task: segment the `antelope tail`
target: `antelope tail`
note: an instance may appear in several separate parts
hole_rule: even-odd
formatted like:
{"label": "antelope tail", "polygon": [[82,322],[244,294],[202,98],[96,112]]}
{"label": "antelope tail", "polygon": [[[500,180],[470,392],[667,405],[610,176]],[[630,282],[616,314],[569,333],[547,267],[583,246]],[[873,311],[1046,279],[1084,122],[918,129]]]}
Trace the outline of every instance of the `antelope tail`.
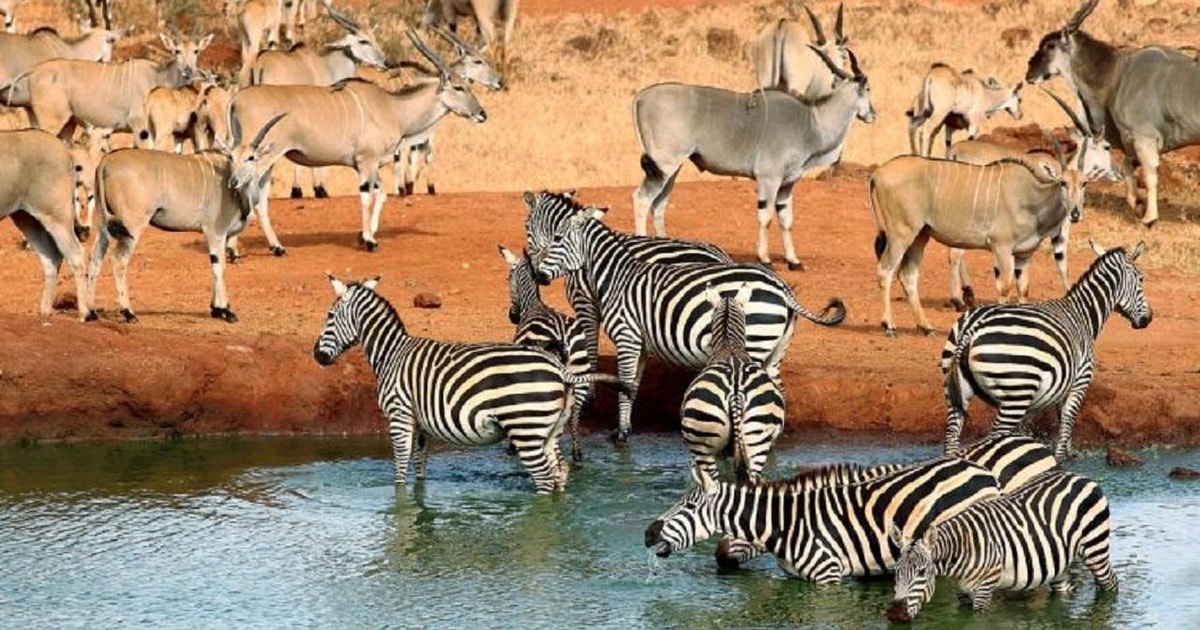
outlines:
{"label": "antelope tail", "polygon": [[750,478],[749,471],[749,455],[743,430],[745,418],[746,402],[740,392],[730,393],[729,402],[729,417],[731,425],[731,440],[733,448],[734,465],[736,477],[739,483],[748,483]]}
{"label": "antelope tail", "polygon": [[17,85],[20,81],[25,79],[29,76],[33,69],[31,68],[19,74],[11,79],[7,84],[0,86],[0,90],[6,91],[5,100],[5,106],[12,107],[12,95]]}
{"label": "antelope tail", "polygon": [[877,227],[877,234],[874,243],[874,250],[877,261],[881,259],[887,244],[887,235],[879,219],[878,208],[878,199],[876,183],[873,176],[869,178],[868,187],[868,199],[872,214],[873,219]]}
{"label": "antelope tail", "polygon": [[771,62],[770,83],[769,87],[778,88],[782,80],[782,73],[783,57],[785,46],[786,30],[785,28],[786,20],[782,18],[777,22],[775,36],[773,39],[773,44]]}

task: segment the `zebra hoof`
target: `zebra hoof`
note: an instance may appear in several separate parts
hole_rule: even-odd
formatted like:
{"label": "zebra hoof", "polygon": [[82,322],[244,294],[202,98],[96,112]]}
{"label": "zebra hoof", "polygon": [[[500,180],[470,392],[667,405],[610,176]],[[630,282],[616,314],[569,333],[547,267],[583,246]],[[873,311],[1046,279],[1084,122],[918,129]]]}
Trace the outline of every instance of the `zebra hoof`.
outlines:
{"label": "zebra hoof", "polygon": [[214,319],[221,319],[229,323],[237,323],[238,319],[234,312],[227,308],[223,307],[211,307],[210,316]]}
{"label": "zebra hoof", "polygon": [[628,446],[628,433],[624,431],[619,430],[611,438],[614,445],[619,448],[624,448]]}
{"label": "zebra hoof", "polygon": [[510,441],[508,444],[506,451],[509,456],[517,456],[517,449],[514,443]]}
{"label": "zebra hoof", "polygon": [[303,198],[303,193],[301,188],[297,187],[292,187],[290,191],[290,199],[299,199]]}
{"label": "zebra hoof", "polygon": [[275,257],[281,257],[286,256],[287,252],[285,248],[281,246],[273,246],[270,248],[272,253]]}
{"label": "zebra hoof", "polygon": [[126,323],[137,323],[138,319],[132,310],[128,309],[120,309],[120,314],[124,319]]}
{"label": "zebra hoof", "polygon": [[967,286],[963,288],[963,302],[967,308],[974,308],[976,305],[976,298],[972,287]]}
{"label": "zebra hoof", "polygon": [[93,309],[88,311],[86,315],[84,316],[83,321],[86,322],[98,321],[99,317],[97,312]]}
{"label": "zebra hoof", "polygon": [[436,196],[436,190],[434,185],[433,184],[429,184],[428,186],[427,184],[427,193],[432,196]]}
{"label": "zebra hoof", "polygon": [[800,261],[791,262],[793,261],[787,261],[787,267],[789,271],[804,271],[806,266]]}
{"label": "zebra hoof", "polygon": [[326,189],[322,186],[314,187],[314,196],[319,199],[326,199],[330,197]]}

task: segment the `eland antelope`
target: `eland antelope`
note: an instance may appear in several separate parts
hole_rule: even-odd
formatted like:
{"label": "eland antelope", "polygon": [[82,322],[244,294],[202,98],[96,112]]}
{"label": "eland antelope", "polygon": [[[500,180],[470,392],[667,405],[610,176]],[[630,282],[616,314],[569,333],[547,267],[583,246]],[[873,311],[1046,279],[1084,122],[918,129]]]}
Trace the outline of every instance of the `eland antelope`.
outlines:
{"label": "eland antelope", "polygon": [[113,19],[111,8],[111,0],[84,0],[88,10],[88,24],[93,28],[98,28],[102,24],[104,29],[112,29]]}
{"label": "eland antelope", "polygon": [[671,83],[656,84],[638,92],[633,101],[635,127],[642,150],[641,166],[646,176],[633,196],[636,235],[645,235],[647,218],[653,211],[655,236],[665,236],[665,208],[679,170],[688,159],[702,171],[753,178],[757,183],[758,230],[757,255],[762,264],[770,264],[767,231],[774,214],[778,214],[788,269],[803,269],[791,239],[793,186],[806,171],[838,162],[854,117],[868,123],[875,119],[868,80],[852,51],[847,50],[853,74],[844,71],[819,49],[812,48],[838,80],[832,93],[817,100],[803,100],[787,93],[773,90],[739,93],[711,87]]}
{"label": "eland antelope", "polygon": [[[810,39],[794,15],[791,19],[783,18],[769,24],[760,31],[754,51],[754,60],[758,87],[764,89],[778,89],[805,98],[814,99],[828,95],[833,89],[835,76],[816,54],[809,49]],[[836,63],[837,67],[844,68],[848,60],[847,54],[849,39],[843,32],[844,5],[839,3],[834,31],[834,39],[828,39],[819,20],[807,4],[803,5],[812,26],[815,42],[811,43]]]}
{"label": "eland antelope", "polygon": [[[1067,168],[1081,172],[1090,182],[1102,177],[1118,182],[1122,175],[1113,165],[1110,143],[1104,139],[1102,133],[1095,133],[1078,116],[1074,110],[1055,94],[1045,91],[1065,111],[1074,125],[1067,133],[1076,146],[1075,152],[1066,160]],[[984,165],[1007,158],[1024,160],[1058,169],[1060,164],[1054,154],[1040,149],[1025,150],[978,140],[968,140],[954,144],[947,159],[970,164]],[[971,280],[965,264],[964,250],[951,247],[949,251],[951,304],[960,312],[974,305],[974,292],[971,287]],[[1070,288],[1067,259],[1070,227],[1070,221],[1064,221],[1051,239],[1055,261],[1064,292]],[[1061,151],[1054,136],[1049,136],[1057,151]]]}
{"label": "eland antelope", "polygon": [[1080,219],[1087,178],[1077,170],[1068,169],[1060,152],[1058,169],[1017,159],[1005,159],[982,166],[916,156],[899,156],[878,167],[869,179],[869,197],[878,232],[874,245],[878,263],[877,273],[883,308],[882,325],[889,338],[896,335],[891,312],[891,285],[897,270],[919,330],[930,335],[933,331],[921,306],[918,290],[919,264],[930,237],[947,246],[962,249],[986,249],[992,252],[998,292],[1003,302],[1015,285],[1020,296],[1027,294],[1028,276],[1023,272],[1040,243],[1056,231],[1068,216],[1073,223]]}
{"label": "eland antelope", "polygon": [[282,0],[247,0],[242,6],[237,18],[241,45],[241,66],[238,77],[239,86],[248,86],[251,82],[251,72],[265,43],[266,49],[275,49],[279,44],[280,29],[283,18],[283,9]]}
{"label": "eland antelope", "polygon": [[[482,48],[490,52],[494,61],[502,68],[507,67],[510,54],[511,38],[515,22],[519,0],[428,0],[421,24],[426,27],[433,27],[440,21],[444,21],[451,32],[457,32],[457,22],[459,17],[469,17],[475,20],[477,32],[481,35],[483,42]],[[500,41],[496,37],[497,23],[501,25],[502,32]]]}
{"label": "eland antelope", "polygon": [[122,36],[122,31],[92,30],[74,39],[63,39],[53,28],[43,27],[25,35],[0,33],[0,87],[0,104],[8,106],[28,106],[29,100],[27,83],[15,81],[42,62],[54,59],[71,59],[106,62],[111,59],[114,45]]}
{"label": "eland antelope", "polygon": [[75,192],[73,199],[75,206],[75,233],[81,241],[87,240],[90,233],[96,201],[94,187],[94,174],[99,161],[104,156],[105,138],[100,134],[87,129],[81,143],[74,144],[68,149],[74,165],[75,183]]}
{"label": "eland antelope", "polygon": [[1161,153],[1200,143],[1200,106],[1194,96],[1200,92],[1200,66],[1193,55],[1185,51],[1163,46],[1149,46],[1137,49],[1124,49],[1096,39],[1080,29],[1099,1],[1085,0],[1062,28],[1045,34],[1028,63],[1026,81],[1036,83],[1061,75],[1082,100],[1087,119],[1094,129],[1105,129],[1105,136],[1125,154],[1126,200],[1132,212],[1137,212],[1136,166],[1141,165],[1146,188],[1145,205],[1142,221],[1148,228],[1158,221],[1158,170]]}
{"label": "eland antelope", "polygon": [[39,311],[44,316],[51,315],[60,266],[64,257],[75,279],[77,307],[80,317],[85,320],[94,319],[86,290],[87,279],[84,253],[75,231],[73,195],[74,191],[74,163],[65,145],[46,132],[28,129],[0,132],[0,183],[0,218],[11,218],[41,262],[44,282]]}
{"label": "eland antelope", "polygon": [[[95,286],[111,241],[115,241],[113,269],[120,312],[126,322],[137,322],[129,300],[127,277],[128,265],[141,234],[149,225],[168,231],[198,231],[204,235],[212,268],[214,288],[210,309],[210,316],[232,323],[238,319],[230,307],[224,283],[224,252],[229,238],[243,229],[258,195],[265,194],[265,172],[261,172],[246,185],[235,189],[230,184],[232,159],[227,146],[224,150],[183,155],[148,149],[122,149],[105,155],[97,166],[95,187],[100,211],[97,242],[89,264],[88,298],[94,301]],[[263,127],[247,147],[250,155],[261,158],[272,146],[262,143],[263,137],[281,118],[282,114]]]}
{"label": "eland antelope", "polygon": [[177,88],[162,86],[152,89],[146,97],[144,118],[146,127],[140,132],[140,140],[143,145],[165,151],[171,150],[181,154],[184,140],[192,140],[195,152],[208,147],[204,129],[198,124],[201,109],[204,105],[210,88],[216,87],[215,77],[207,76],[199,80]]}
{"label": "eland antelope", "polygon": [[3,18],[4,24],[4,32],[9,33],[16,33],[16,24],[15,20],[16,14],[16,9],[28,0],[0,0],[0,14]]}
{"label": "eland antelope", "polygon": [[[486,120],[486,114],[465,82],[453,76],[448,66],[409,29],[408,35],[421,52],[439,69],[441,76],[439,83],[416,85],[391,93],[373,83],[354,79],[344,81],[332,87],[310,86],[253,86],[239,91],[230,105],[230,122],[235,134],[256,132],[276,114],[289,113],[288,118],[278,125],[270,136],[276,147],[266,159],[269,165],[284,156],[301,165],[310,167],[340,165],[353,167],[358,171],[362,206],[362,228],[359,238],[369,252],[379,247],[375,236],[385,195],[381,188],[379,169],[384,162],[392,159],[396,148],[404,138],[423,134],[450,112],[481,123]],[[272,250],[278,257],[286,252],[270,225],[267,194],[259,200],[258,215]],[[242,165],[234,164],[234,185],[244,184],[248,176]]]}
{"label": "eland antelope", "polygon": [[148,59],[135,59],[116,64],[106,64],[92,61],[56,59],[41,63],[28,73],[29,105],[31,124],[54,133],[65,141],[69,141],[77,124],[81,123],[106,131],[132,130],[137,138],[145,126],[145,102],[150,90],[158,86],[178,87],[189,81],[196,72],[199,53],[212,41],[212,33],[198,39],[160,32],[160,39],[173,60],[163,67]]}
{"label": "eland antelope", "polygon": [[[984,120],[1001,111],[1008,112],[1016,121],[1022,118],[1020,93],[1023,83],[1019,82],[1014,86],[1003,86],[993,77],[983,79],[970,69],[960,72],[942,63],[936,63],[931,66],[911,107],[906,113],[909,119],[909,138],[911,151],[915,155],[931,156],[936,134],[944,127],[947,155],[951,146],[953,131],[964,127],[969,139],[975,139]],[[929,130],[927,137],[922,137],[925,130]],[[955,115],[961,119],[947,120]]]}

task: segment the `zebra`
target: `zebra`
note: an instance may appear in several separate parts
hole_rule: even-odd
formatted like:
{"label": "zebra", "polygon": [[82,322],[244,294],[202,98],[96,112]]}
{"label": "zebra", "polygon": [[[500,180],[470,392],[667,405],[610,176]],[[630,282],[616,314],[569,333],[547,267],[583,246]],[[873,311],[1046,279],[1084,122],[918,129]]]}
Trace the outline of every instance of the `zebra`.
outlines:
{"label": "zebra", "polygon": [[450,443],[469,446],[493,444],[507,437],[532,479],[539,495],[564,490],[568,472],[557,442],[570,409],[572,387],[591,382],[616,382],[613,376],[594,374],[578,376],[569,373],[561,362],[543,350],[508,344],[459,344],[411,336],[394,307],[375,291],[379,278],[348,284],[328,275],[336,297],[312,352],[318,364],[329,366],[350,347],[360,343],[378,382],[378,402],[389,423],[396,485],[404,485],[416,441],[415,470],[418,479],[424,479],[427,435]]}
{"label": "zebra", "polygon": [[[554,233],[569,219],[586,208],[575,199],[575,191],[552,192],[543,190],[537,193],[525,192],[523,198],[528,214],[526,221],[526,250],[532,254],[540,254],[550,247]],[[646,263],[671,265],[706,262],[733,263],[729,255],[715,245],[700,242],[617,233],[633,257]],[[585,330],[589,366],[596,370],[599,354],[598,307],[596,299],[588,290],[581,273],[568,273],[565,278],[567,296],[575,315]],[[620,444],[624,439],[618,432],[617,440]]]}
{"label": "zebra", "polygon": [[712,354],[703,370],[694,378],[685,393],[681,407],[682,434],[695,465],[715,479],[717,475],[717,459],[728,447],[732,450],[737,478],[744,482],[758,480],[772,446],[782,431],[784,422],[785,402],[779,387],[766,373],[761,364],[746,353],[746,309],[751,297],[752,286],[744,284],[735,295],[721,294],[709,287],[705,295],[712,308],[710,345]]}
{"label": "zebra", "polygon": [[1095,340],[1113,310],[1127,318],[1135,330],[1149,326],[1153,316],[1143,291],[1143,274],[1134,263],[1147,249],[1142,241],[1129,254],[1122,247],[1107,251],[1090,242],[1098,257],[1062,299],[1022,305],[997,304],[974,308],[963,314],[953,327],[942,350],[941,363],[947,407],[944,447],[946,455],[957,451],[969,401],[976,395],[998,410],[991,432],[996,435],[1009,435],[1023,422],[1051,405],[1060,407],[1060,430],[1054,456],[1060,459],[1070,456],[1072,429],[1093,375]]}
{"label": "zebra", "polygon": [[756,484],[718,482],[693,466],[691,476],[696,486],[649,526],[645,533],[645,543],[662,559],[679,550],[688,548],[716,533],[725,533],[773,553],[785,573],[821,584],[837,583],[846,577],[880,575],[890,571],[899,557],[899,548],[889,541],[888,527],[895,523],[909,536],[958,513],[975,502],[999,496],[999,486],[993,474],[979,466],[958,458],[941,458],[857,484],[800,490],[791,482]]}
{"label": "zebra", "polygon": [[[508,281],[511,301],[508,318],[516,327],[513,342],[519,345],[541,348],[556,356],[572,374],[581,375],[592,371],[588,359],[585,325],[581,320],[566,315],[545,304],[541,299],[539,288],[533,277],[532,267],[527,255],[518,256],[502,246],[498,249],[509,266]],[[568,427],[572,440],[572,461],[577,464],[583,460],[578,435],[578,425],[582,414],[591,398],[590,387],[574,387],[573,392],[574,401],[568,423]]]}
{"label": "zebra", "polygon": [[710,285],[718,292],[732,292],[745,283],[752,287],[752,298],[747,307],[747,354],[762,363],[768,375],[779,385],[781,364],[799,316],[827,327],[842,323],[846,309],[839,298],[832,298],[820,316],[799,305],[790,287],[770,270],[756,264],[698,263],[683,265],[647,264],[633,257],[618,235],[600,221],[607,208],[584,208],[561,226],[552,239],[551,247],[533,258],[536,281],[544,285],[568,272],[582,272],[582,282],[598,304],[598,319],[617,348],[618,373],[624,389],[619,394],[618,444],[626,440],[631,430],[630,417],[646,352],[674,365],[702,369],[711,354],[708,326],[713,308],[703,296]]}
{"label": "zebra", "polygon": [[1119,582],[1111,566],[1109,553],[1110,515],[1107,499],[1098,485],[1086,477],[1066,471],[1052,471],[1040,475],[1012,494],[976,503],[956,515],[926,529],[921,536],[908,536],[893,526],[889,539],[902,550],[895,568],[894,602],[887,614],[892,621],[911,621],[933,596],[936,576],[949,576],[958,580],[961,592],[969,598],[975,611],[987,608],[996,590],[1030,590],[1049,584],[1054,591],[1067,595],[1075,589],[1069,571],[1075,560],[1079,558],[1103,590],[1116,594]]}
{"label": "zebra", "polygon": [[[996,479],[1002,494],[1008,494],[1022,487],[1039,475],[1057,468],[1058,464],[1052,452],[1042,442],[1026,436],[1011,435],[1007,436],[990,436],[966,447],[959,458],[989,470]],[[869,466],[843,463],[802,471],[788,481],[797,492],[819,488],[841,486],[864,482],[922,464],[896,463]],[[748,541],[725,537],[718,544],[715,557],[719,570],[725,572],[737,569],[744,563],[760,554],[760,550]]]}

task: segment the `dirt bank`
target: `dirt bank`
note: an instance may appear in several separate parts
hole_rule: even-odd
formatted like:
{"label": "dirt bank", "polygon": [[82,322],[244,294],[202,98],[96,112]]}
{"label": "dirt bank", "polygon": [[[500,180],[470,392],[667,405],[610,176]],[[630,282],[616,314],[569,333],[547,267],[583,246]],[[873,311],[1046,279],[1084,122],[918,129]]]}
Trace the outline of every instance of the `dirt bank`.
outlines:
{"label": "dirt bank", "polygon": [[[79,324],[66,310],[46,320],[34,315],[41,272],[33,254],[19,249],[16,229],[0,226],[0,340],[7,354],[0,370],[0,441],[240,433],[369,433],[385,429],[375,406],[372,380],[358,350],[330,369],[318,368],[310,349],[332,297],[323,273],[328,270],[350,279],[382,274],[381,292],[395,302],[413,333],[464,340],[498,340],[508,338],[506,269],[495,245],[522,246],[524,208],[518,195],[484,193],[388,200],[378,253],[370,254],[357,248],[358,199],[273,201],[273,220],[290,255],[270,257],[258,226],[251,226],[242,241],[248,259],[226,273],[232,304],[242,321],[231,325],[208,318],[211,279],[199,235],[150,232],[139,246],[129,272],[133,304],[142,321],[134,326],[117,322],[110,267],[106,265],[98,292],[98,306],[107,310],[99,324]],[[918,337],[903,302],[896,305],[901,338],[889,341],[881,333],[871,245],[874,228],[866,208],[862,179],[804,182],[797,188],[797,245],[809,271],[784,274],[805,304],[818,308],[833,294],[846,300],[850,317],[836,330],[802,325],[785,360],[789,431],[831,429],[890,432],[904,439],[935,439],[943,428],[943,406],[936,361],[944,336]],[[1109,322],[1098,347],[1100,369],[1085,405],[1077,433],[1080,443],[1200,443],[1200,361],[1194,352],[1199,292],[1194,278],[1161,266],[1147,270],[1147,292],[1156,315],[1152,327],[1136,332],[1120,317]],[[726,181],[679,185],[666,220],[673,234],[718,242],[739,259],[752,259],[755,227],[752,183]],[[678,397],[691,375],[651,365],[634,420],[636,431],[676,427]],[[947,331],[956,315],[946,307],[945,249],[933,244],[923,266],[925,304],[938,330]],[[583,200],[612,205],[610,223],[621,230],[631,228],[629,188],[581,190]],[[1034,296],[1047,297],[1059,293],[1050,255],[1042,253],[1033,265]],[[1085,241],[1093,235],[1086,221],[1073,233],[1072,268],[1077,275],[1092,260]],[[982,299],[993,299],[986,258],[976,253],[969,258]],[[606,431],[614,425],[613,400],[605,395],[586,426]],[[420,291],[439,292],[445,305],[437,310],[414,309],[411,298]],[[991,412],[977,406],[968,430],[981,433]],[[1124,231],[1130,241],[1147,235],[1131,222]],[[561,289],[554,287],[551,296],[561,307]]]}

